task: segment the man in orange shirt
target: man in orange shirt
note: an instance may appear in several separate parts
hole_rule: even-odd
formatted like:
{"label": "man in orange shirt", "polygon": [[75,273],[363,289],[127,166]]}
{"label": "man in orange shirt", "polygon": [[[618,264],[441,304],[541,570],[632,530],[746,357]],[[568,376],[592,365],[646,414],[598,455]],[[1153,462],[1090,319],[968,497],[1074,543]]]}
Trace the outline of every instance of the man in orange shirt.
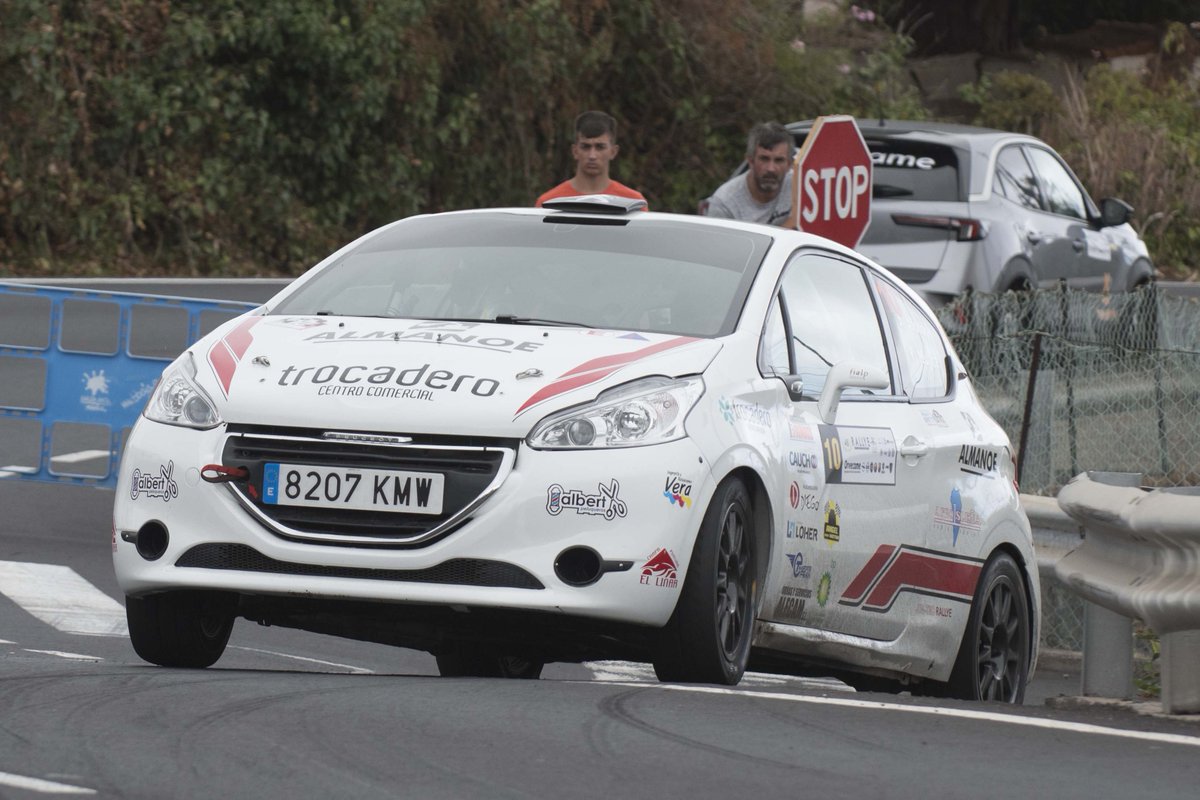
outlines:
{"label": "man in orange shirt", "polygon": [[541,207],[544,201],[557,198],[596,194],[609,194],[635,199],[645,200],[642,194],[610,178],[609,167],[619,150],[616,140],[616,120],[608,114],[600,111],[585,111],[575,119],[575,140],[572,146],[572,154],[576,163],[576,171],[574,177],[545,192],[537,199],[536,206]]}

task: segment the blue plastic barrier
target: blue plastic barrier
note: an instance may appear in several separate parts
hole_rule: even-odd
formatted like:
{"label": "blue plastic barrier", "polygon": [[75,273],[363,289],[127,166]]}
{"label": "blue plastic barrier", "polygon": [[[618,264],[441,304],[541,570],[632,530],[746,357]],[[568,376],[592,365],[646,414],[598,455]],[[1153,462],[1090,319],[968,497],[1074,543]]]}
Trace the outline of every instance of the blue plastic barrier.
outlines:
{"label": "blue plastic barrier", "polygon": [[163,368],[197,339],[229,319],[254,308],[256,304],[0,283],[0,479],[24,479],[115,487],[116,470],[125,436],[145,405]]}

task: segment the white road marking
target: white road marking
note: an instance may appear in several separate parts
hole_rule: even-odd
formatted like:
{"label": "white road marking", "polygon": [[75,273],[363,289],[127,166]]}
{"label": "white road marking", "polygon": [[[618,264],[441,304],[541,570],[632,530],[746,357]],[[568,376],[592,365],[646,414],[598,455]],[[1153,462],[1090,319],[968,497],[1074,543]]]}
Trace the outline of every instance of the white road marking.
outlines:
{"label": "white road marking", "polygon": [[[591,670],[595,680],[614,682],[637,682],[658,683],[652,665],[635,662],[615,661],[593,661],[585,662],[584,666]],[[745,686],[797,686],[814,691],[827,691],[854,692],[853,688],[839,680],[831,678],[815,678],[750,672],[746,672],[740,685]]]}
{"label": "white road marking", "polygon": [[75,660],[95,661],[96,662],[103,661],[103,658],[89,655],[66,652],[67,651],[48,650],[25,648],[26,652],[49,655]]}
{"label": "white road marking", "polygon": [[1,639],[0,640],[0,644],[15,644],[15,642],[9,640]]}
{"label": "white road marking", "polygon": [[708,694],[718,694],[801,703],[873,710],[906,712],[916,714],[1001,723],[1011,725],[1087,734],[1100,735],[1169,744],[1200,747],[1200,737],[1147,731],[1125,730],[1097,725],[993,712],[931,706],[920,706],[842,698],[749,691],[727,688],[670,684],[648,684],[633,682],[624,682],[628,687]]}
{"label": "white road marking", "polygon": [[28,791],[55,794],[96,794],[95,790],[83,787],[74,786],[47,780],[22,776],[4,772],[0,772],[0,784]]}
{"label": "white road marking", "polygon": [[128,636],[125,612],[121,604],[98,589],[68,567],[59,565],[4,561],[0,561],[0,591],[35,617],[63,632],[89,635]]}
{"label": "white road marking", "polygon": [[8,465],[9,466],[0,467],[0,478],[11,477],[20,474],[35,474],[38,470],[35,468],[22,466]]}
{"label": "white road marking", "polygon": [[86,450],[76,452],[52,456],[52,462],[74,463],[103,457],[106,458],[110,456],[110,451],[106,450]]}
{"label": "white road marking", "polygon": [[360,667],[296,655],[249,647],[231,645],[230,649],[239,650],[318,664],[347,670],[356,674],[375,674],[374,670]]}

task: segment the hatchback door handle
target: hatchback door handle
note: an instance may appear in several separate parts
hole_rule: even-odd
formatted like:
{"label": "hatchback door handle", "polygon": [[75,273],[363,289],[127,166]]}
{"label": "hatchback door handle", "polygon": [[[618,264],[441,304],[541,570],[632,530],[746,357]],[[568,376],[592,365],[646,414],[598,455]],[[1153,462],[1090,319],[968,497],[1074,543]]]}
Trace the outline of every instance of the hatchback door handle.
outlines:
{"label": "hatchback door handle", "polygon": [[1082,239],[1073,239],[1072,242],[1073,249],[1077,252],[1081,252],[1085,249],[1086,245],[1086,241]]}
{"label": "hatchback door handle", "polygon": [[924,457],[929,451],[929,447],[927,443],[910,435],[904,439],[899,448],[899,453],[902,457],[918,459]]}

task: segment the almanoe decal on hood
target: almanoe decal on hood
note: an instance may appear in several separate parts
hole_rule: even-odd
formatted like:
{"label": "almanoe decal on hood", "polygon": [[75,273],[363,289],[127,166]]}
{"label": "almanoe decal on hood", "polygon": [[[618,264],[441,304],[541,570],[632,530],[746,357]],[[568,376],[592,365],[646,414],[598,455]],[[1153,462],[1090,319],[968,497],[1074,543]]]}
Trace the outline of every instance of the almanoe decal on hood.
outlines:
{"label": "almanoe decal on hood", "polygon": [[227,334],[211,346],[207,355],[207,359],[215,374],[224,395],[228,399],[231,382],[242,357],[254,339],[250,329],[263,318],[256,316],[243,320]]}
{"label": "almanoe decal on hood", "polygon": [[563,373],[559,378],[535,392],[518,408],[515,417],[520,415],[529,408],[559,394],[602,380],[623,367],[650,356],[696,341],[695,337],[680,336],[650,345],[627,353],[603,356],[591,359]]}

